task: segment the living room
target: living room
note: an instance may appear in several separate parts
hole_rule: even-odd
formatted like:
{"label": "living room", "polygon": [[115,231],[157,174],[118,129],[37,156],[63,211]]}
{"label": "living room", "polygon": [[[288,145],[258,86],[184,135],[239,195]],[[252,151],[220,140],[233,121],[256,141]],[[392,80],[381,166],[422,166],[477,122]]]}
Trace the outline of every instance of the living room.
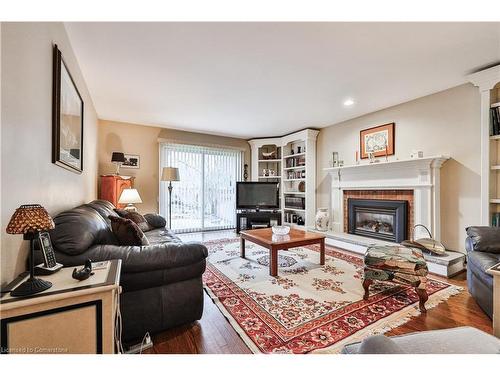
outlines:
{"label": "living room", "polygon": [[[288,354],[295,359],[297,354],[336,354],[326,358],[375,358],[351,354],[379,354],[377,362],[391,354],[500,354],[500,147],[500,21],[469,19],[474,22],[177,22],[75,22],[63,15],[50,22],[15,18],[0,22],[1,52],[1,354],[127,354],[131,361],[169,354]],[[484,356],[478,365],[498,365],[498,356]],[[443,362],[457,356],[439,356]]]}

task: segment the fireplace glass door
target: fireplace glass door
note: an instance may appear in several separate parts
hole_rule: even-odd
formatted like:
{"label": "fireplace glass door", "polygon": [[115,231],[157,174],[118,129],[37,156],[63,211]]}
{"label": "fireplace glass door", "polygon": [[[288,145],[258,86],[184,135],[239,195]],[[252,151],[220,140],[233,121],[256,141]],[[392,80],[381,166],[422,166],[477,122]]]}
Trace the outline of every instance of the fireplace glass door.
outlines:
{"label": "fireplace glass door", "polygon": [[407,201],[395,200],[359,199],[348,198],[348,229],[349,233],[363,236],[376,238],[392,242],[400,242],[407,239],[407,224],[408,220],[407,205]]}
{"label": "fireplace glass door", "polygon": [[393,210],[388,211],[381,209],[377,210],[365,209],[358,209],[356,212],[356,216],[355,221],[356,229],[393,236],[394,236],[394,214]]}

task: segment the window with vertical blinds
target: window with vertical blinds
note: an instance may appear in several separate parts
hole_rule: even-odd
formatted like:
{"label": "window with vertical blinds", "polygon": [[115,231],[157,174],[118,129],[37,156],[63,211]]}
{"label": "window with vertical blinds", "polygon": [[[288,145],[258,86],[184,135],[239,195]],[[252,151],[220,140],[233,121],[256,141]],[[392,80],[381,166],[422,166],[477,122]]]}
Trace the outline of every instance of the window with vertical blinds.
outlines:
{"label": "window with vertical blinds", "polygon": [[[160,147],[160,170],[164,167],[174,167],[179,168],[180,181],[172,183],[172,230],[179,233],[184,232],[235,228],[236,219],[236,182],[241,180],[242,172],[242,151],[189,145],[162,143]],[[169,205],[169,199],[168,182],[160,182],[160,214],[168,219]]]}

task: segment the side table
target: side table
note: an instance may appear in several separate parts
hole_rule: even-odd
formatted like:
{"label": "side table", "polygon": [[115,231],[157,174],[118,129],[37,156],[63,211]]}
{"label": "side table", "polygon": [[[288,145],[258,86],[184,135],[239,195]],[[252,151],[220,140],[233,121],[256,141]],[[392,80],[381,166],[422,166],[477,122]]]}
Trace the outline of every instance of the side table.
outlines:
{"label": "side table", "polygon": [[496,337],[500,338],[500,262],[487,270],[487,272],[493,276],[493,333]]}
{"label": "side table", "polygon": [[[53,283],[52,287],[44,292],[23,298],[10,296],[9,292],[2,293],[0,299],[1,353],[51,354],[62,353],[86,353],[95,354],[115,352],[115,319],[118,307],[121,260],[106,261],[104,267],[93,270],[94,274],[84,281],[75,280],[71,276],[74,267],[66,267],[51,275],[39,277]],[[29,275],[21,275],[4,289],[11,290]]]}

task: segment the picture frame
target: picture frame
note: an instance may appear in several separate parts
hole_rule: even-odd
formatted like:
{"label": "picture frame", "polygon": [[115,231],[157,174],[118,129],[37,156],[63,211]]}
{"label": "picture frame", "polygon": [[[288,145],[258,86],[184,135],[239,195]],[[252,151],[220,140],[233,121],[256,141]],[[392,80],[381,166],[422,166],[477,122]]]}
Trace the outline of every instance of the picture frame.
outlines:
{"label": "picture frame", "polygon": [[57,45],[53,46],[53,87],[52,110],[52,163],[76,173],[83,173],[83,160],[84,152],[83,148],[84,114],[84,103],[76,85]]}
{"label": "picture frame", "polygon": [[125,162],[121,165],[121,168],[125,168],[138,169],[140,168],[140,155],[124,153],[125,158]]}
{"label": "picture frame", "polygon": [[381,125],[366,129],[360,131],[360,153],[361,159],[366,159],[369,157],[369,153],[373,153],[374,157],[395,155],[395,123],[389,123],[387,124]]}

